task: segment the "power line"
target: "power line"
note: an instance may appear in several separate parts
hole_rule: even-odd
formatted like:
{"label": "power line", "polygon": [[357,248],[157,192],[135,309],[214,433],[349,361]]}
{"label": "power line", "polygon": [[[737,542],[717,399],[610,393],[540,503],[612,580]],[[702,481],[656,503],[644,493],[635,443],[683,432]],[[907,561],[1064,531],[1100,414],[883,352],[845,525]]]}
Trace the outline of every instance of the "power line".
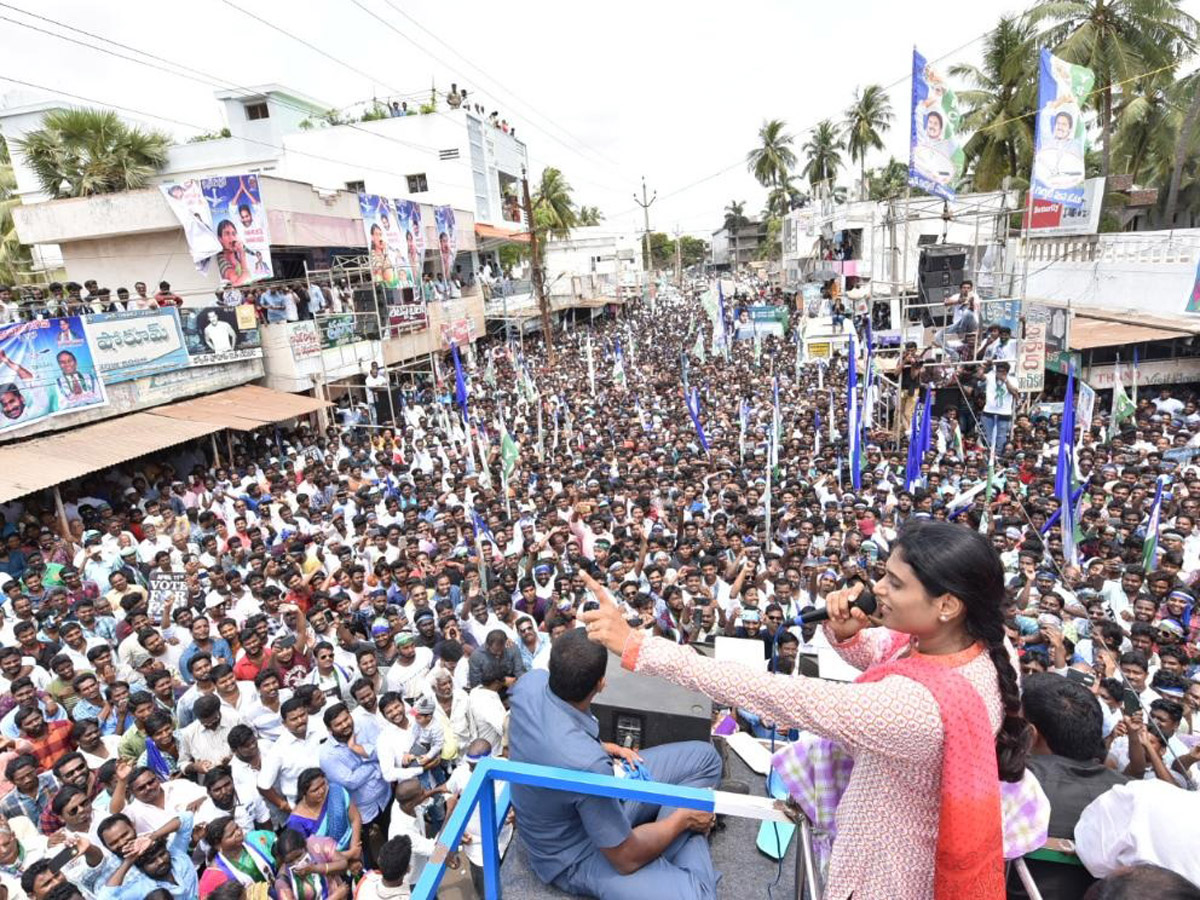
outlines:
{"label": "power line", "polygon": [[[720,176],[736,168],[745,164],[744,157],[709,175],[703,177],[682,187],[663,195],[663,199],[670,198]],[[990,34],[990,28],[961,45],[930,61],[930,63],[936,63],[960,52]],[[899,85],[911,77],[911,67],[908,72],[883,87],[882,90],[886,92]],[[793,137],[798,137],[814,130],[825,117],[793,133]],[[613,214],[619,216],[636,213],[637,207]]]}
{"label": "power line", "polygon": [[[218,87],[256,94],[256,89],[168,60],[154,54],[50,18],[26,11],[1,1],[0,6],[14,10],[65,29],[84,35],[96,41],[113,45],[138,55],[127,56],[103,46],[90,43],[44,29],[37,26],[1,15],[0,20],[67,42],[120,59],[213,87]],[[363,128],[355,123],[342,123],[347,127],[376,138],[432,155],[440,154],[439,148],[404,140]],[[307,114],[312,114],[311,108],[291,103],[276,96],[274,101],[283,107]],[[173,71],[157,62],[187,70],[188,74]]]}
{"label": "power line", "polygon": [[[356,6],[368,15],[423,52],[429,55],[430,57],[441,65],[449,69],[454,69],[451,65],[434,54],[426,47],[417,42],[410,36],[406,34],[394,25],[366,6],[359,0],[349,0],[352,4]],[[533,125],[539,131],[558,143],[566,149],[578,155],[583,159],[594,164],[594,160],[588,160],[583,155],[579,149],[572,148],[554,135],[543,128]],[[588,178],[577,177],[577,180],[581,180],[595,185],[605,190],[618,191],[623,189],[610,185],[604,184],[586,179]],[[440,39],[411,19],[411,17],[399,10],[396,11],[408,18],[440,42],[444,44]],[[435,110],[436,114],[445,116],[445,114]],[[544,161],[538,161],[544,164],[549,165]],[[586,145],[579,145],[586,148]],[[229,0],[224,0],[224,2],[229,2]],[[393,5],[392,9],[397,9]],[[457,55],[457,51],[453,51]]]}
{"label": "power line", "polygon": [[[443,39],[419,22],[411,15],[389,0],[384,0],[385,4],[447,49],[472,69],[500,88],[520,105],[533,112],[540,118],[559,130],[582,148],[589,150],[599,159],[617,171],[621,171],[619,164],[585,143],[524,100],[503,84],[493,75],[485,71]],[[538,129],[568,149],[566,144],[556,138],[543,127]],[[442,64],[447,64],[439,59]]]}
{"label": "power line", "polygon": [[333,55],[325,51],[316,45],[249,11],[228,0],[222,0],[227,6],[300,43],[327,59],[372,82],[377,82],[394,91],[384,80],[378,79]]}

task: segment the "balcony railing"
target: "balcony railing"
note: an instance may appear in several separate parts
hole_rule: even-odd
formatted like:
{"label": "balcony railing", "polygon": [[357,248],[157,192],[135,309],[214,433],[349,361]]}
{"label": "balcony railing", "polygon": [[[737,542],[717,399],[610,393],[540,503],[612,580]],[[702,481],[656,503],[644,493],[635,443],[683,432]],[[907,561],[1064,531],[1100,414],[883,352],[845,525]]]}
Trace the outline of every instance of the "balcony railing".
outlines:
{"label": "balcony railing", "polygon": [[[458,848],[472,813],[479,809],[486,900],[499,900],[503,894],[500,873],[499,834],[511,805],[510,784],[688,809],[782,823],[792,823],[793,819],[778,802],[768,798],[610,776],[521,763],[489,756],[478,763],[452,814],[446,821],[434,851],[412,893],[413,900],[434,900],[445,873],[447,855]],[[801,852],[797,853],[796,898],[800,897],[804,884],[811,885],[811,897],[820,897],[810,822],[800,815]]]}

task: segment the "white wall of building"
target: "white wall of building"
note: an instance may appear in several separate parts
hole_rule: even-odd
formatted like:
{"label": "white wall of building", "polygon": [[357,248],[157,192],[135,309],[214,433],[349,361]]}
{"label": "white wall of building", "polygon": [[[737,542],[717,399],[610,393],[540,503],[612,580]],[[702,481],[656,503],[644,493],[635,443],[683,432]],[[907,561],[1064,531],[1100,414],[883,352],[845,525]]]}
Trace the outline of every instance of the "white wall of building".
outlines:
{"label": "white wall of building", "polygon": [[[1139,315],[1182,317],[1196,284],[1197,263],[1200,258],[1200,229],[1183,231],[1137,232],[1074,237],[1036,239],[1029,242],[1026,298],[1061,306],[1097,308],[1128,316],[1135,324]],[[1026,259],[1020,254],[1020,241],[1013,239],[1009,251],[1018,290],[1024,276]]]}

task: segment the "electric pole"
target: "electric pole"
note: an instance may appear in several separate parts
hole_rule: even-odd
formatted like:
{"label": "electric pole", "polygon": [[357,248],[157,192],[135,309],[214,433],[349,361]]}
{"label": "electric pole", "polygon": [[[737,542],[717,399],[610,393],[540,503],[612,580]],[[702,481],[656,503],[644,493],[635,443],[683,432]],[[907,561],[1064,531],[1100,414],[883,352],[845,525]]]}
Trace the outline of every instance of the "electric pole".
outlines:
{"label": "electric pole", "polygon": [[642,197],[640,201],[635,193],[634,200],[643,210],[645,227],[644,233],[647,279],[649,279],[653,266],[653,262],[651,254],[650,227],[648,211],[657,196],[657,191],[647,200],[647,189],[644,176],[642,176]]}
{"label": "electric pole", "polygon": [[531,277],[540,312],[542,328],[548,363],[554,365],[555,356],[550,319],[549,302],[545,291],[538,237],[536,232],[527,177],[523,167],[522,172],[523,202],[524,210],[529,229],[532,264]]}

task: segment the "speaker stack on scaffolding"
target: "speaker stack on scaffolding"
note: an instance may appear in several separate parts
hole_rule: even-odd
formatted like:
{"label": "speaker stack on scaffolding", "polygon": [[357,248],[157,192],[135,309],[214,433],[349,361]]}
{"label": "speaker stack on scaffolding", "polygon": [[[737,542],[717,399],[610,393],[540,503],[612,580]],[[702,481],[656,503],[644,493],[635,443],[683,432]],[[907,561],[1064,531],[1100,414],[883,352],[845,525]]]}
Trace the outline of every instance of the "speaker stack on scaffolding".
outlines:
{"label": "speaker stack on scaffolding", "polygon": [[927,327],[946,318],[945,301],[959,291],[961,283],[966,276],[967,249],[964,245],[948,244],[935,244],[922,247],[918,269],[918,306],[910,309],[910,320],[915,321],[922,320]]}

